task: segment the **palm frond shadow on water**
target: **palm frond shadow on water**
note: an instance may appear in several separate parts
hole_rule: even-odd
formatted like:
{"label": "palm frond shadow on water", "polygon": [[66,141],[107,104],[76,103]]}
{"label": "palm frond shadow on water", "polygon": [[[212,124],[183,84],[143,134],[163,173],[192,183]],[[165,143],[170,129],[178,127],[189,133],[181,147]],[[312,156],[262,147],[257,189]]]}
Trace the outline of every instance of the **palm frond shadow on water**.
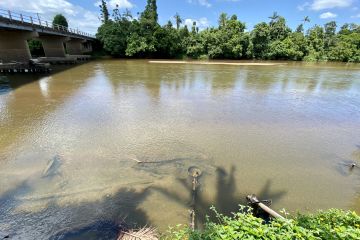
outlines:
{"label": "palm frond shadow on water", "polygon": [[131,228],[138,228],[141,226],[151,225],[145,212],[138,207],[149,195],[148,187],[141,191],[136,191],[130,188],[122,188],[112,195],[93,202],[82,202],[77,204],[59,205],[57,199],[49,199],[45,209],[38,211],[18,211],[15,209],[23,203],[22,196],[32,191],[31,186],[26,181],[21,184],[0,195],[0,215],[2,216],[0,220],[0,240],[7,236],[11,239],[94,239],[117,239],[119,232]]}
{"label": "palm frond shadow on water", "polygon": [[[214,199],[207,199],[198,189],[194,192],[191,191],[192,187],[191,179],[178,179],[179,182],[184,188],[189,190],[189,195],[188,199],[184,199],[177,191],[156,187],[151,188],[161,193],[171,200],[190,208],[193,207],[196,215],[196,227],[202,228],[206,220],[207,215],[211,220],[215,220],[215,214],[210,210],[210,206],[214,206],[218,212],[227,216],[231,216],[235,212],[239,211],[239,204],[244,205],[248,204],[245,200],[246,194],[252,194],[250,193],[242,193],[245,195],[239,195],[235,193],[239,192],[235,178],[236,169],[233,165],[228,173],[224,168],[220,167],[216,168],[216,195]],[[261,199],[270,199],[275,202],[281,199],[286,193],[286,191],[272,191],[271,188],[272,182],[268,179],[260,191],[255,191],[260,198]],[[192,204],[193,194],[195,194],[195,202]]]}

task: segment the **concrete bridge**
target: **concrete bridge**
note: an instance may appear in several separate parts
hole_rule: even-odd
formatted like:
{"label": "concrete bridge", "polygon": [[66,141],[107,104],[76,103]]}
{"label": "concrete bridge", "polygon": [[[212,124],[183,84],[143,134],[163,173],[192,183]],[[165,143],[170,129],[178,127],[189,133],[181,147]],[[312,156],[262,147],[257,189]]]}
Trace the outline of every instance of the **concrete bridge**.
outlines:
{"label": "concrete bridge", "polygon": [[[45,53],[45,57],[50,57],[65,58],[67,54],[72,55],[79,55],[93,51],[91,43],[96,37],[76,29],[69,28],[59,25],[53,25],[51,21],[41,19],[40,15],[36,13],[36,16],[27,16],[22,14],[0,9],[0,62],[5,63],[15,61],[28,63],[31,58],[31,54],[29,48],[27,40],[36,39],[41,41]],[[66,52],[65,48],[64,45],[66,45]]]}

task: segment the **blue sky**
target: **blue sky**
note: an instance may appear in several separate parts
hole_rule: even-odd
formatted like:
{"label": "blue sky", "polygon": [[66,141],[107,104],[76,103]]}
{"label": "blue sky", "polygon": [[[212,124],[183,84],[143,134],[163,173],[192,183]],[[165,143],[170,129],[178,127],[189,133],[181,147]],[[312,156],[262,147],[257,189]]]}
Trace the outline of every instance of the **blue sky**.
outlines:
{"label": "blue sky", "polygon": [[[230,15],[236,14],[240,20],[246,22],[248,29],[252,29],[255,24],[262,21],[269,21],[268,17],[275,11],[286,18],[290,27],[294,28],[300,23],[304,16],[309,16],[312,22],[308,25],[319,24],[323,24],[334,19],[340,25],[346,22],[351,22],[360,23],[360,0],[157,0],[158,6],[159,20],[160,24],[164,24],[178,12],[188,25],[193,21],[197,21],[201,29],[211,26],[216,26],[218,17],[222,11]],[[99,14],[98,4],[99,0],[0,0],[0,8],[30,13],[40,13],[43,18],[51,19],[54,14],[58,13],[62,13],[69,19],[70,25],[91,33],[95,33],[100,23],[98,18]],[[110,9],[117,4],[123,9],[127,8],[131,10],[134,16],[143,10],[147,0],[108,0],[108,4]]]}

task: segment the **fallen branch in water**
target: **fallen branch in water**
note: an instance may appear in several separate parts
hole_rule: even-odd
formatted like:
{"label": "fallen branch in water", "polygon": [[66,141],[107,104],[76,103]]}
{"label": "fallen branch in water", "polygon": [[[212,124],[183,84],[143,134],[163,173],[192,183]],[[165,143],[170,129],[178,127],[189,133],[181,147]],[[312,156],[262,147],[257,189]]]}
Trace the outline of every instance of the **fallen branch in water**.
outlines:
{"label": "fallen branch in water", "polygon": [[154,161],[142,161],[136,158],[137,157],[128,156],[128,159],[132,160],[140,164],[164,164],[171,163],[179,161],[181,161],[186,160],[182,158],[178,159],[177,158],[168,160]]}
{"label": "fallen branch in water", "polygon": [[139,160],[135,157],[128,156],[128,158],[132,160],[137,162],[138,163],[143,163],[143,161]]}
{"label": "fallen branch in water", "polygon": [[132,230],[126,231],[121,231],[119,236],[117,240],[159,240],[157,232],[155,228],[150,228],[146,227],[136,231]]}

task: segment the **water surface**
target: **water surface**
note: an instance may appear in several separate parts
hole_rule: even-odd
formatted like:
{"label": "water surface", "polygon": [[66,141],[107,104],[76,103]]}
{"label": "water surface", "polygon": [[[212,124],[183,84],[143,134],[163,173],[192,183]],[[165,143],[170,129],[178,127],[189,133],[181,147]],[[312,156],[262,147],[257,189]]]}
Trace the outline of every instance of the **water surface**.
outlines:
{"label": "water surface", "polygon": [[[245,204],[245,195],[255,193],[262,199],[271,199],[275,210],[285,208],[290,212],[332,208],[333,207],[360,211],[360,169],[349,170],[348,164],[355,162],[360,165],[360,65],[288,63],[272,66],[201,65],[187,64],[159,64],[141,61],[103,60],[59,70],[48,76],[18,75],[0,76],[0,234],[9,234],[15,239],[105,239],[113,237],[119,222],[125,218],[129,224],[149,224],[164,230],[169,225],[189,223],[190,193],[191,181],[186,173],[189,167],[197,165],[203,172],[196,206],[200,224],[210,205],[215,205],[221,212],[228,213],[236,210],[239,203]],[[138,160],[156,163],[139,164]]]}

